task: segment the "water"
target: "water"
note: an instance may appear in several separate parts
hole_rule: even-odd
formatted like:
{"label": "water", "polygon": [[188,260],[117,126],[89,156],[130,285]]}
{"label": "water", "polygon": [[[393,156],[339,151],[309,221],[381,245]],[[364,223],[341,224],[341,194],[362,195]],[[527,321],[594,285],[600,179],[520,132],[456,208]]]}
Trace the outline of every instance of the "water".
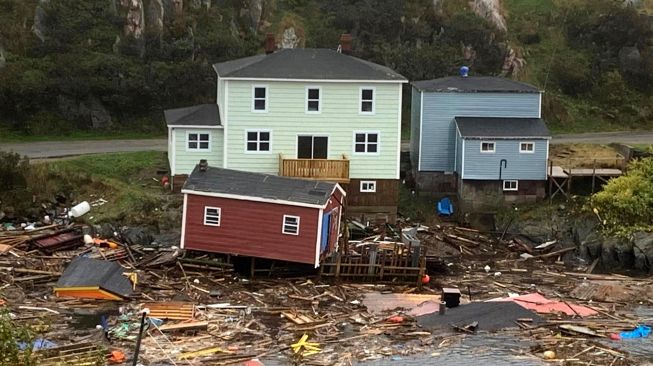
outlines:
{"label": "water", "polygon": [[[653,335],[648,336],[650,337],[635,339],[625,339],[618,341],[605,341],[604,344],[628,352],[633,357],[648,361],[653,361]],[[653,307],[640,306],[634,309],[634,313],[638,318],[642,320],[642,324],[651,326],[653,323]]]}
{"label": "water", "polygon": [[[527,354],[530,344],[505,335],[493,334],[481,334],[466,337],[450,345],[440,348],[434,347],[425,353],[408,356],[392,356],[379,359],[352,363],[361,366],[393,366],[444,365],[467,366],[489,365],[498,366],[542,366],[547,364],[535,357]],[[279,358],[268,358],[261,361],[267,366],[280,366],[291,365],[290,361]]]}
{"label": "water", "polygon": [[528,350],[528,344],[506,336],[492,335],[486,335],[468,336],[456,344],[439,349],[434,349],[430,354],[396,358],[392,357],[378,360],[356,363],[357,365],[366,366],[404,365],[408,366],[427,365],[475,366],[482,365],[505,366],[537,366],[546,365],[540,360],[524,353]]}

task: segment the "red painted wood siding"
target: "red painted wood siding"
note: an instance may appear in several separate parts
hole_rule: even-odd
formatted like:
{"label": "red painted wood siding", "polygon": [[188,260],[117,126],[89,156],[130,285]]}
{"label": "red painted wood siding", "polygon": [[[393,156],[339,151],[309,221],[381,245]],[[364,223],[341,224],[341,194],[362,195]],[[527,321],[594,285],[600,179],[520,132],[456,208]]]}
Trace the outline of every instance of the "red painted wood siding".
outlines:
{"label": "red painted wood siding", "polygon": [[338,238],[338,234],[339,222],[341,216],[344,197],[340,191],[336,189],[330,199],[324,211],[324,215],[332,211],[331,227],[329,228],[330,232],[329,237],[329,243],[328,248],[325,253],[322,253],[323,256],[335,250]]}
{"label": "red painted wood siding", "polygon": [[[203,251],[265,258],[314,264],[317,235],[317,226],[319,209],[214,197],[202,196],[187,194],[187,210],[184,248]],[[292,235],[282,234],[283,215],[291,215],[300,217],[299,235]],[[221,208],[220,227],[204,225],[204,206]]]}

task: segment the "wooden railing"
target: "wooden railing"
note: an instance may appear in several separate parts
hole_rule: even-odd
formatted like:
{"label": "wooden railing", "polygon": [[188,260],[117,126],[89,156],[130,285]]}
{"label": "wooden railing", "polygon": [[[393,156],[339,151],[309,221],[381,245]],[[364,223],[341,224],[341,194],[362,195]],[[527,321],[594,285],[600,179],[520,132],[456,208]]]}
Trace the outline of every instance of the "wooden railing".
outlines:
{"label": "wooden railing", "polygon": [[319,180],[332,181],[342,183],[349,183],[349,160],[344,157],[340,160],[322,159],[287,159],[279,156],[279,175],[282,176]]}

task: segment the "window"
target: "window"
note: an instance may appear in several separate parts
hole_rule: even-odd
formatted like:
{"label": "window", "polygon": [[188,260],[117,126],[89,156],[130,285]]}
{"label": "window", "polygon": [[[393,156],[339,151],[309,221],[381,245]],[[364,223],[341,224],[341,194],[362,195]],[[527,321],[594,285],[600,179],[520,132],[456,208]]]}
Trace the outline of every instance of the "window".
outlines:
{"label": "window", "polygon": [[482,153],[494,153],[495,151],[495,144],[494,142],[490,142],[482,141],[480,147]]}
{"label": "window", "polygon": [[521,142],[520,145],[520,153],[534,153],[534,143],[532,142]]}
{"label": "window", "polygon": [[306,113],[320,113],[320,103],[321,89],[318,87],[307,87],[306,104]]}
{"label": "window", "polygon": [[361,181],[360,184],[360,192],[366,192],[371,193],[376,192],[376,181]]}
{"label": "window", "polygon": [[252,108],[254,112],[267,112],[267,87],[263,86],[253,86],[253,104]]}
{"label": "window", "polygon": [[221,212],[221,208],[214,207],[210,207],[206,206],[205,208],[204,217],[204,225],[209,226],[220,226]]}
{"label": "window", "polygon": [[379,132],[354,132],[354,152],[364,154],[375,154],[379,152]]}
{"label": "window", "polygon": [[298,235],[299,233],[299,229],[300,217],[296,216],[284,215],[283,218],[283,223],[282,232],[283,234],[294,235]]}
{"label": "window", "polygon": [[328,136],[302,135],[298,135],[297,142],[297,159],[328,159]]}
{"label": "window", "polygon": [[208,151],[210,148],[210,135],[207,133],[203,133],[189,132],[187,135],[187,150],[203,150]]}
{"label": "window", "polygon": [[246,131],[246,152],[269,152],[271,149],[271,131]]}
{"label": "window", "polygon": [[518,189],[518,181],[516,180],[504,180],[503,183],[503,190],[506,191],[517,191]]}
{"label": "window", "polygon": [[364,113],[373,114],[375,107],[374,96],[375,92],[374,88],[360,88],[360,113]]}

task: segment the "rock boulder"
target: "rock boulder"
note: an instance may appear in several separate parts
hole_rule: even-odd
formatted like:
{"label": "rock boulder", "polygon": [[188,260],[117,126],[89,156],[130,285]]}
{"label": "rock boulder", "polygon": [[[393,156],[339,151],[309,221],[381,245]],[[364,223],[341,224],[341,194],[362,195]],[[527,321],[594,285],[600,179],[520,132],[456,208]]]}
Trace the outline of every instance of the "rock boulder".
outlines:
{"label": "rock boulder", "polygon": [[632,239],[634,260],[634,265],[636,269],[653,273],[653,233],[638,232],[634,234]]}

